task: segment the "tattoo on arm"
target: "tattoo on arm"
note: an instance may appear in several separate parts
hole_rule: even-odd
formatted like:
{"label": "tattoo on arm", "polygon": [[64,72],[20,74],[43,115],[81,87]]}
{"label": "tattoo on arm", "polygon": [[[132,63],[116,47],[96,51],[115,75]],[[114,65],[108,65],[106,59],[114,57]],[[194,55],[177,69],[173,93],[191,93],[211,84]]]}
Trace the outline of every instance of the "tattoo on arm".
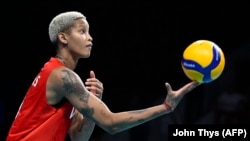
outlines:
{"label": "tattoo on arm", "polygon": [[69,94],[74,94],[78,97],[80,101],[84,102],[83,104],[89,108],[79,109],[79,112],[83,114],[84,116],[89,118],[92,119],[94,119],[90,116],[93,115],[94,111],[94,109],[89,107],[88,103],[89,97],[89,93],[83,87],[81,83],[77,80],[77,76],[68,70],[62,70],[63,78],[62,76],[63,83],[63,87],[68,93]]}
{"label": "tattoo on arm", "polygon": [[85,92],[81,83],[77,81],[77,76],[76,76],[71,72],[68,70],[62,70],[63,77],[62,78],[63,82],[63,86],[66,91],[70,94],[76,94],[78,98],[82,101],[86,103],[88,103],[89,93]]}

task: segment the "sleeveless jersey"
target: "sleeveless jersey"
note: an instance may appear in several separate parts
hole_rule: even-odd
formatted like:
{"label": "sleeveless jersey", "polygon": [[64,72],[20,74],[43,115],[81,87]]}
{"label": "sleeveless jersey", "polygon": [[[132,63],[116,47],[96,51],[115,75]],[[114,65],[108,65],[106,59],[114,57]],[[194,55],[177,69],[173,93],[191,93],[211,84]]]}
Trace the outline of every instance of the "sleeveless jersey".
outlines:
{"label": "sleeveless jersey", "polygon": [[49,105],[46,100],[46,85],[48,78],[53,69],[64,65],[57,59],[52,56],[49,61],[45,63],[43,67],[34,80],[27,92],[19,109],[15,119],[13,122],[11,127],[7,136],[7,141],[64,141],[67,135],[68,130],[71,123],[71,119],[73,115],[74,109],[72,105],[65,99],[60,105],[54,106]]}

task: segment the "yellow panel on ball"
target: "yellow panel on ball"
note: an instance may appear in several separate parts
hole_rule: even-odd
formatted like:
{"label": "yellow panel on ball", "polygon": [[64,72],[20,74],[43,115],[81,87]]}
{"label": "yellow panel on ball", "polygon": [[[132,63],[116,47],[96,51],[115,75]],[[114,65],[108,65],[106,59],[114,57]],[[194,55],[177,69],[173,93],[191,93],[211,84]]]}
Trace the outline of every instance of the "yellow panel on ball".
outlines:
{"label": "yellow panel on ball", "polygon": [[184,51],[183,53],[183,57],[181,61],[181,65],[183,70],[185,74],[189,79],[197,81],[201,83],[208,83],[218,78],[222,73],[224,69],[225,65],[225,59],[224,54],[220,47],[218,45],[211,41],[207,40],[197,40],[189,45]]}
{"label": "yellow panel on ball", "polygon": [[185,59],[189,59],[195,61],[201,65],[203,67],[204,67],[208,66],[211,62],[213,58],[212,50],[213,46],[211,42],[203,40],[199,40],[195,42],[194,42],[186,48],[183,54],[183,56]]}

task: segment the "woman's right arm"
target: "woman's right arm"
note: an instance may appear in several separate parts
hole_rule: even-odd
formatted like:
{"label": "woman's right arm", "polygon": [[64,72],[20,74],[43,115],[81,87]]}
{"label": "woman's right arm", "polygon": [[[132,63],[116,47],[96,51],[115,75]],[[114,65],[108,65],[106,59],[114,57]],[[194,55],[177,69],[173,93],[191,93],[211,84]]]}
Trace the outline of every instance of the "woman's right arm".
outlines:
{"label": "woman's right arm", "polygon": [[78,111],[83,114],[83,116],[95,122],[96,124],[109,133],[112,134],[123,131],[146,122],[153,119],[171,112],[172,110],[166,106],[168,104],[173,110],[175,108],[183,96],[197,86],[199,85],[195,82],[190,82],[177,91],[173,91],[170,86],[171,85],[167,85],[168,93],[166,99],[162,104],[147,108],[139,110],[128,111],[115,113],[111,112],[109,108],[107,107],[105,103],[95,96],[91,94],[86,88],[84,84],[78,75],[71,70],[64,68],[57,71],[57,76],[55,82],[55,89],[56,93],[60,94],[67,98]]}

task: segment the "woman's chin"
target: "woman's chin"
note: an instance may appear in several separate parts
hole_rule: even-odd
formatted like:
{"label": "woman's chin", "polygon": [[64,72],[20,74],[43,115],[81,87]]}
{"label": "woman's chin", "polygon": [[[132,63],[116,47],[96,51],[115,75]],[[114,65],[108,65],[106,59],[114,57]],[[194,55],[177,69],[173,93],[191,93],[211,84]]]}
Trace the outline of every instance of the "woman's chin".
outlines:
{"label": "woman's chin", "polygon": [[89,54],[85,54],[80,56],[80,58],[89,58],[90,56],[90,52]]}

